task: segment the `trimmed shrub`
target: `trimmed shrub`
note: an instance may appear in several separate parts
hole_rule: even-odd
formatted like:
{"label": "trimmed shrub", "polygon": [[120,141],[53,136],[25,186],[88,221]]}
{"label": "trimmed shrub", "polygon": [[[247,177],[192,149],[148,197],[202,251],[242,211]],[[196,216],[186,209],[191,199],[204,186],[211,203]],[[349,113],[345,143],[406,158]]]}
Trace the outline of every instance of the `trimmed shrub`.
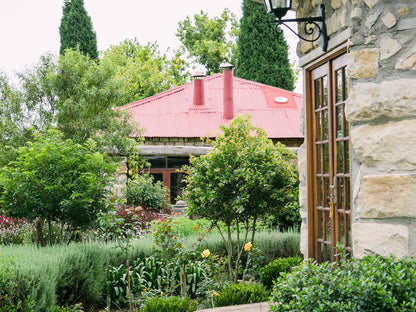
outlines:
{"label": "trimmed shrub", "polygon": [[290,273],[293,267],[299,266],[303,261],[301,257],[297,256],[298,257],[280,258],[275,260],[264,267],[260,269],[260,281],[266,288],[270,290],[273,286],[273,282],[283,273]]}
{"label": "trimmed shrub", "polygon": [[143,175],[136,175],[134,179],[129,181],[127,185],[126,199],[128,204],[139,206],[153,210],[161,210],[167,203],[168,194],[168,190],[160,180],[155,182],[153,176],[146,174]]}
{"label": "trimmed shrub", "polygon": [[159,297],[151,298],[147,300],[144,307],[140,309],[140,312],[174,312],[172,311],[179,312],[192,312],[197,310],[198,306],[197,302],[192,300],[188,298],[181,299],[180,297],[175,296],[171,297]]}
{"label": "trimmed shrub", "polygon": [[271,311],[360,311],[367,312],[384,311],[416,311],[416,284],[414,280],[416,273],[416,260],[411,258],[397,259],[392,256],[388,258],[383,258],[379,256],[368,256],[361,260],[355,259],[333,263],[327,263],[319,264],[310,262],[302,265],[294,272],[290,274],[283,273],[276,283],[272,297]]}
{"label": "trimmed shrub", "polygon": [[260,302],[267,301],[269,296],[269,292],[260,284],[228,284],[220,293],[214,296],[214,306],[217,307],[236,305],[254,303]]}

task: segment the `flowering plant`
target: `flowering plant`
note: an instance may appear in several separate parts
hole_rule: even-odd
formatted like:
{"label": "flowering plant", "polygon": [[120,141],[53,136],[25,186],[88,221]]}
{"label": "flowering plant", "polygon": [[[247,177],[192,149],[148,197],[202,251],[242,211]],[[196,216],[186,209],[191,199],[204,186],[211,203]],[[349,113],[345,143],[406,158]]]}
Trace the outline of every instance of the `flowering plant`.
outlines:
{"label": "flowering plant", "polygon": [[15,244],[22,244],[30,240],[31,231],[30,228],[30,224],[24,219],[13,218],[0,215],[0,244],[6,245]]}

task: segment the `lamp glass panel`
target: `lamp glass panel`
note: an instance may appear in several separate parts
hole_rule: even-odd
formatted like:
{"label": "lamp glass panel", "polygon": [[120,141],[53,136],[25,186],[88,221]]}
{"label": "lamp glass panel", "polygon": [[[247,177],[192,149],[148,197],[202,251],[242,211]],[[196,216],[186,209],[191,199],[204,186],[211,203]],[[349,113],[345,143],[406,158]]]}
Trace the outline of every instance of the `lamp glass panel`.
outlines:
{"label": "lamp glass panel", "polygon": [[291,0],[273,0],[271,1],[272,5],[272,8],[275,9],[290,9],[291,7]]}
{"label": "lamp glass panel", "polygon": [[266,9],[267,13],[271,13],[272,11],[271,6],[271,2],[269,2],[273,0],[264,0],[264,2]]}

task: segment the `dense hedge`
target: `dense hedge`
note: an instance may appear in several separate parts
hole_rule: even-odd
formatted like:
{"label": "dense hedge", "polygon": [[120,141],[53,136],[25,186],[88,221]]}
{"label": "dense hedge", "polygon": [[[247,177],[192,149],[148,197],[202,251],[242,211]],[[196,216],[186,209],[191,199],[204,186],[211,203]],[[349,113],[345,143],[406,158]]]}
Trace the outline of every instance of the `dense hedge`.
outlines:
{"label": "dense hedge", "polygon": [[256,303],[266,301],[268,300],[269,294],[265,287],[259,284],[228,284],[213,298],[215,307],[219,307],[236,305]]}
{"label": "dense hedge", "polygon": [[385,259],[379,256],[369,256],[361,260],[356,259],[329,264],[306,263],[290,274],[283,274],[277,281],[272,297],[273,303],[270,311],[360,311],[365,312],[412,311],[416,311],[416,285],[415,281],[416,271],[416,261],[412,259],[396,259],[392,257]]}
{"label": "dense hedge", "polygon": [[[15,311],[45,311],[57,305],[68,306],[81,302],[86,309],[105,306],[106,294],[106,282],[108,268],[120,266],[125,260],[125,254],[114,245],[108,244],[89,243],[91,244],[76,244],[39,248],[32,246],[1,246],[0,259],[0,311],[10,312]],[[262,233],[257,236],[257,246],[263,246],[264,259],[270,259],[275,256],[292,252],[299,253],[298,249],[293,250],[293,244],[299,240],[299,234]],[[132,261],[139,258],[143,259],[152,255],[152,242],[150,237],[131,242],[130,257]],[[204,245],[214,254],[224,255],[224,249],[218,233],[208,234]],[[190,245],[195,242],[196,236],[186,238],[186,244]]]}
{"label": "dense hedge", "polygon": [[303,259],[298,256],[296,257],[280,258],[273,261],[267,264],[267,265],[260,269],[260,281],[268,290],[272,289],[274,281],[283,273],[287,273],[291,272],[293,268],[298,266],[302,263]]}

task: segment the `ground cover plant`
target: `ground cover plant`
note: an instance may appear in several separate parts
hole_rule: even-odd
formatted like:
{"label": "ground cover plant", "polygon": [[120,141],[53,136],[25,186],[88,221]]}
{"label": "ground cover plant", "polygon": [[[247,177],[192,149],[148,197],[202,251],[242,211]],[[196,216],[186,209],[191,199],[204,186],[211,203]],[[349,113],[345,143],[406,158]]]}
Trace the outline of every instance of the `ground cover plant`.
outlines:
{"label": "ground cover plant", "polygon": [[362,311],[366,312],[383,311],[416,311],[416,284],[414,280],[416,273],[416,261],[412,258],[398,259],[392,256],[387,258],[373,255],[361,259],[344,260],[336,263],[327,263],[319,264],[312,262],[305,263],[292,273],[282,275],[277,281],[272,296],[271,311]]}

